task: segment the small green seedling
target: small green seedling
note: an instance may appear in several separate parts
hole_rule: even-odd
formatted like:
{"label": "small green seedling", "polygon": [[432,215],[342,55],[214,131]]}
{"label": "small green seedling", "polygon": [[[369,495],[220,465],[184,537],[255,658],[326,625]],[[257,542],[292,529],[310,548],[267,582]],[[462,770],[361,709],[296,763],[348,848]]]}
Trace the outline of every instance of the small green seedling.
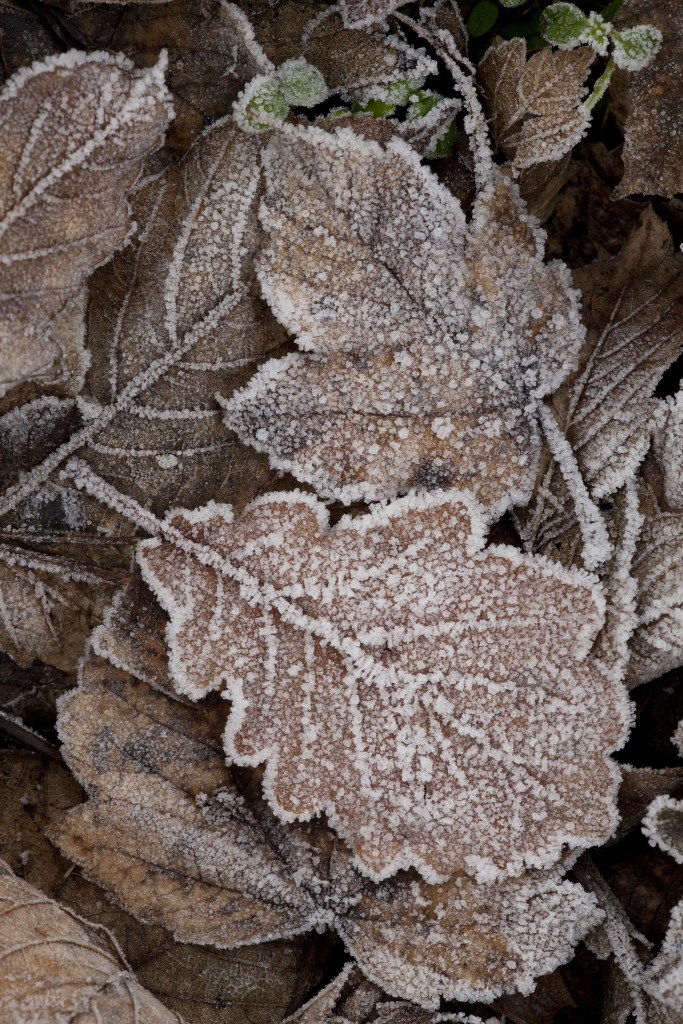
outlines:
{"label": "small green seedling", "polygon": [[278,83],[272,76],[264,75],[259,75],[249,82],[238,99],[234,107],[236,118],[244,129],[250,132],[260,132],[272,127],[278,122],[284,121],[289,112],[289,106],[285,97],[282,92]]}

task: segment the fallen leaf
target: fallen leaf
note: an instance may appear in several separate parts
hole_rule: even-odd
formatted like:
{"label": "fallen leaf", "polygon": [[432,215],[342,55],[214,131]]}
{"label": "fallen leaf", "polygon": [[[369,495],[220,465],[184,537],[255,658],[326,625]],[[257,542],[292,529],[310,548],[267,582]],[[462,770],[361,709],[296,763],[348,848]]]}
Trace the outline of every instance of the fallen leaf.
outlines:
{"label": "fallen leaf", "polygon": [[621,765],[622,780],[618,796],[618,803],[620,814],[620,821],[616,837],[620,838],[642,821],[649,806],[656,797],[667,796],[683,787],[683,767],[677,767],[660,769],[646,768],[638,768],[628,765]]}
{"label": "fallen leaf", "polygon": [[555,389],[572,366],[583,335],[565,267],[540,261],[541,236],[523,217],[512,186],[501,176],[477,199],[468,225],[459,204],[397,139],[383,150],[347,131],[331,134],[311,128],[274,136],[265,154],[266,191],[261,213],[271,244],[260,265],[261,286],[272,308],[305,351],[265,365],[226,405],[226,423],[259,451],[267,452],[272,465],[314,485],[322,496],[346,501],[389,497],[410,489],[466,484],[487,504],[527,501],[536,473],[540,449],[537,411],[539,398]]}
{"label": "fallen leaf", "polygon": [[[484,879],[519,873],[526,866],[549,867],[567,844],[575,848],[600,842],[614,829],[614,771],[605,755],[623,742],[629,714],[620,686],[585,658],[602,621],[602,599],[589,577],[560,570],[506,547],[481,549],[485,527],[475,506],[453,492],[403,499],[329,530],[323,507],[312,497],[294,492],[259,498],[235,524],[229,507],[211,504],[193,513],[176,510],[167,521],[164,538],[142,542],[137,551],[144,578],[169,615],[170,669],[177,691],[194,699],[220,689],[236,703],[224,740],[229,759],[246,766],[268,761],[263,791],[282,820],[308,819],[324,808],[336,830],[351,844],[361,870],[378,879],[412,864],[433,881],[465,868]],[[555,679],[563,680],[563,698],[558,705]]]}
{"label": "fallen leaf", "polygon": [[141,1018],[150,1024],[182,1024],[182,1018],[169,1011],[138,983],[127,965],[113,936],[103,928],[94,926],[66,910],[14,875],[4,862],[0,862],[0,982],[0,1012],[9,1024],[31,1021],[40,1024],[66,1017],[79,1018],[85,1024],[136,1024]]}
{"label": "fallen leaf", "polygon": [[3,81],[20,69],[37,61],[60,51],[58,44],[39,13],[23,8],[18,0],[3,0],[0,4],[0,36],[2,40],[3,66],[0,75]]}
{"label": "fallen leaf", "polygon": [[0,178],[0,255],[4,269],[0,310],[0,397],[21,384],[54,383],[64,376],[63,351],[56,336],[48,334],[48,325],[82,286],[86,277],[124,243],[131,224],[126,196],[139,174],[142,160],[160,144],[172,110],[164,83],[164,60],[148,71],[136,72],[130,63],[103,53],[86,54],[73,50],[21,70],[4,87],[0,101],[0,127],[4,141]]}
{"label": "fallen leaf", "polygon": [[320,818],[309,824],[285,824],[274,817],[261,797],[261,773],[226,766],[221,740],[227,709],[221,701],[188,707],[90,653],[83,662],[80,686],[62,701],[60,723],[65,757],[92,797],[88,803],[72,809],[48,830],[54,842],[136,917],[165,926],[181,941],[232,947],[292,936],[314,927],[335,927],[367,976],[391,995],[435,1009],[441,997],[473,1001],[513,990],[531,991],[534,978],[567,959],[578,939],[599,920],[593,899],[555,870],[530,873],[501,883],[480,885],[459,874],[443,885],[431,886],[409,873],[378,885],[353,871],[350,853]]}
{"label": "fallen leaf", "polygon": [[324,10],[307,25],[302,36],[302,52],[306,59],[320,70],[330,91],[346,99],[364,103],[373,98],[382,98],[389,86],[398,81],[415,79],[421,80],[438,71],[436,63],[421,49],[415,49],[394,34],[349,27],[344,21],[339,7],[331,7]]}
{"label": "fallen leaf", "polygon": [[295,1013],[286,1019],[286,1024],[348,1024],[367,1024],[371,1021],[381,1024],[501,1024],[498,1018],[488,1018],[485,1022],[481,1017],[464,1013],[437,1013],[419,1008],[413,1003],[392,1000],[377,986],[367,980],[355,964],[348,963],[337,977]]}
{"label": "fallen leaf", "polygon": [[543,454],[536,492],[528,508],[518,514],[522,534],[529,548],[561,559],[565,564],[582,564],[562,550],[563,541],[580,523],[583,542],[596,526],[586,515],[600,516],[594,501],[608,498],[633,477],[649,446],[658,404],[652,393],[666,368],[678,357],[683,341],[683,258],[674,252],[668,228],[649,208],[617,258],[594,263],[573,273],[583,297],[583,318],[588,330],[577,368],[552,398],[553,411],[563,442],[575,457],[581,476],[568,480],[549,444]]}
{"label": "fallen leaf", "polygon": [[624,155],[625,172],[616,194],[623,197],[634,193],[653,194],[670,197],[683,191],[683,115],[680,101],[680,66],[683,55],[683,31],[677,7],[654,0],[626,0],[617,17],[618,25],[649,23],[660,29],[663,37],[660,50],[644,69],[630,74],[629,82],[632,104],[624,129],[625,138]]}
{"label": "fallen leaf", "polygon": [[652,846],[658,846],[673,857],[679,864],[683,864],[683,801],[664,795],[659,795],[652,801],[643,820],[643,831]]}
{"label": "fallen leaf", "polygon": [[350,25],[358,26],[371,24],[376,21],[382,20],[398,8],[404,5],[405,0],[341,0],[339,5],[343,13],[345,22]]}
{"label": "fallen leaf", "polygon": [[683,903],[679,903],[672,912],[669,926],[660,951],[649,966],[647,972],[646,988],[651,996],[665,1007],[670,1012],[662,1014],[663,1024],[679,1024],[683,1016]]}
{"label": "fallen leaf", "polygon": [[300,940],[258,944],[235,952],[189,943],[178,944],[166,928],[141,923],[109,899],[100,887],[87,880],[55,850],[44,834],[45,827],[83,799],[82,791],[67,768],[26,753],[0,752],[0,803],[2,822],[0,829],[0,856],[26,881],[77,914],[113,933],[139,982],[169,1008],[182,1014],[187,1024],[275,1024],[284,1016],[301,972],[304,949]]}
{"label": "fallen leaf", "polygon": [[236,5],[223,0],[166,0],[154,3],[102,3],[81,5],[60,15],[64,28],[85,45],[105,48],[111,52],[123,53],[139,67],[147,67],[156,60],[163,48],[168,58],[167,83],[173,97],[175,116],[169,130],[167,145],[171,151],[186,152],[199,137],[207,122],[229,114],[245,82],[257,74],[268,72],[273,67],[254,39],[253,30],[246,16]]}
{"label": "fallen leaf", "polygon": [[581,103],[587,92],[584,83],[596,53],[589,45],[572,50],[554,50],[547,45],[526,60],[526,40],[515,37],[492,46],[479,64],[477,74],[489,117],[494,141],[518,169],[528,168],[535,164],[558,160],[570,151],[582,138],[590,124],[591,114]]}

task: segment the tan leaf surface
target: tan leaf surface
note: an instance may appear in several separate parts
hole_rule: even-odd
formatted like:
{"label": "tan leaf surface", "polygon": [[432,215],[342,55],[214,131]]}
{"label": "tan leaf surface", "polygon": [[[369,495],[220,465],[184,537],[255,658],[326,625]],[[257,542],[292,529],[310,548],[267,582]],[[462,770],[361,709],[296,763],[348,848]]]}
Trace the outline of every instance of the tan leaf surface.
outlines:
{"label": "tan leaf surface", "polygon": [[138,983],[127,965],[115,940],[106,930],[92,925],[47,898],[39,891],[15,876],[4,862],[0,862],[0,1013],[7,1024],[50,1024],[60,1018],[77,1018],[85,1024],[135,1024],[142,1019],[148,1024],[182,1024],[182,1018],[168,1010]]}
{"label": "tan leaf surface", "polygon": [[672,912],[669,926],[660,951],[648,968],[646,986],[649,993],[655,1000],[663,1004],[662,1024],[679,1024],[683,1017],[683,903],[679,903]]}
{"label": "tan leaf surface", "polygon": [[162,2],[140,4],[131,2],[121,5],[106,3],[79,5],[60,16],[66,30],[89,45],[101,46],[110,51],[126,54],[138,67],[148,67],[164,48],[168,58],[167,83],[173,97],[175,116],[169,130],[167,145],[171,150],[185,152],[200,137],[208,118],[213,120],[231,112],[232,104],[247,81],[257,74],[267,72],[272,65],[255,41],[253,31],[244,13],[226,0],[166,0]]}
{"label": "tan leaf surface", "polygon": [[[167,522],[166,539],[142,542],[138,556],[145,578],[169,614],[170,669],[178,691],[195,699],[218,688],[236,703],[224,741],[230,758],[242,765],[268,761],[264,787],[269,803],[284,820],[307,819],[324,808],[335,828],[349,841],[362,870],[379,879],[412,864],[433,880],[464,868],[484,879],[552,865],[566,843],[576,848],[602,841],[614,827],[614,770],[604,755],[622,742],[628,714],[621,687],[585,658],[602,622],[602,599],[587,576],[565,572],[504,547],[482,550],[483,524],[478,511],[457,494],[410,497],[329,530],[322,506],[311,497],[296,492],[259,498],[235,525],[229,508],[211,504],[194,513],[175,511]],[[562,701],[556,696],[557,680],[562,680]]]}
{"label": "tan leaf surface", "polygon": [[632,104],[624,129],[625,139],[624,153],[625,173],[616,193],[622,196],[634,193],[653,194],[670,197],[683,191],[683,109],[680,102],[680,69],[683,58],[683,27],[677,5],[650,0],[626,0],[618,15],[619,26],[647,23],[659,28],[663,36],[661,48],[645,69],[629,75],[629,85]]}
{"label": "tan leaf surface", "polygon": [[144,73],[135,72],[131,64],[104,53],[69,52],[20,71],[4,88],[0,102],[0,128],[4,142],[0,168],[0,256],[3,266],[0,311],[0,396],[23,382],[56,382],[65,372],[59,338],[48,334],[48,324],[81,287],[86,277],[123,244],[131,224],[125,195],[138,176],[142,160],[160,144],[171,112],[162,62]]}
{"label": "tan leaf surface", "polygon": [[670,794],[683,787],[683,767],[675,767],[659,769],[647,768],[638,768],[628,765],[621,765],[622,779],[618,797],[618,803],[620,814],[620,822],[617,833],[618,839],[641,822],[649,805],[657,797]]}
{"label": "tan leaf surface", "polygon": [[350,25],[367,25],[383,19],[388,15],[404,4],[404,0],[341,0],[340,5],[345,21]]}
{"label": "tan leaf surface", "polygon": [[69,808],[82,802],[82,791],[66,767],[44,761],[34,755],[6,752],[0,755],[0,854],[23,879],[83,917],[112,931],[139,981],[170,1009],[179,1012],[188,1024],[276,1024],[285,1013],[301,968],[302,949],[299,942],[280,942],[255,945],[236,952],[188,943],[178,944],[164,927],[143,924],[111,901],[100,887],[88,881],[63,858],[46,838],[43,830]]}
{"label": "tan leaf surface", "polygon": [[[666,367],[678,357],[683,339],[683,258],[674,252],[669,230],[650,208],[618,256],[574,272],[574,280],[583,294],[583,318],[588,331],[577,369],[553,397],[553,410],[559,427],[577,461],[584,484],[593,499],[607,498],[632,477],[648,448],[658,402],[651,396]],[[524,538],[533,549],[557,557],[558,547],[582,515],[581,494],[565,479],[549,448],[545,450],[536,491],[529,508],[520,514]],[[573,557],[559,551],[564,564],[575,564]]]}
{"label": "tan leaf surface", "polygon": [[643,831],[653,846],[658,846],[673,857],[679,863],[683,863],[683,801],[664,795],[660,795],[653,800],[643,821]]}
{"label": "tan leaf surface", "polygon": [[136,916],[169,928],[180,940],[238,947],[327,925],[336,928],[366,974],[391,995],[435,1008],[441,996],[464,1000],[493,997],[503,991],[532,989],[533,978],[568,958],[576,941],[599,920],[593,899],[556,872],[533,872],[501,883],[478,885],[462,874],[442,886],[431,886],[412,874],[377,885],[353,871],[348,850],[320,819],[308,825],[281,823],[260,797],[260,774],[225,766],[221,740],[226,711],[222,702],[189,708],[91,654],[84,662],[80,687],[63,700],[60,725],[66,758],[91,795],[89,803],[73,809],[49,831],[59,847]]}
{"label": "tan leaf surface", "polygon": [[348,1024],[367,1024],[371,1021],[376,1021],[380,1024],[500,1024],[499,1019],[493,1018],[484,1021],[478,1016],[462,1013],[436,1013],[422,1009],[411,1003],[391,999],[377,986],[367,980],[355,964],[349,962],[336,978],[295,1013],[286,1019],[286,1024]]}
{"label": "tan leaf surface", "polygon": [[581,103],[587,92],[584,83],[595,54],[591,47],[583,46],[573,50],[554,50],[548,45],[526,60],[526,40],[519,38],[504,41],[490,48],[478,66],[478,76],[495,142],[519,170],[535,164],[558,160],[570,151],[585,133],[590,122],[590,113]]}
{"label": "tan leaf surface", "polygon": [[479,196],[468,226],[459,204],[400,141],[389,142],[386,151],[346,130],[332,135],[312,128],[275,136],[265,154],[267,184],[262,216],[271,244],[261,263],[260,280],[268,302],[304,351],[267,364],[227,404],[226,422],[244,439],[269,455],[271,464],[313,484],[322,495],[345,501],[393,496],[410,488],[430,488],[465,482],[486,503],[527,500],[538,466],[537,399],[556,388],[572,366],[583,334],[564,266],[541,263],[541,236],[523,217],[512,186],[500,176]]}
{"label": "tan leaf surface", "polygon": [[[256,213],[260,140],[242,134],[230,119],[212,125],[183,163],[172,167],[140,188],[132,201],[138,230],[128,246],[92,278],[87,337],[92,363],[76,416],[69,404],[32,402],[9,414],[1,423],[12,457],[6,479],[10,486],[0,504],[6,551],[6,608],[0,612],[0,643],[24,663],[36,656],[64,668],[73,668],[92,625],[101,619],[102,603],[112,597],[94,577],[98,570],[125,572],[133,531],[118,517],[108,517],[97,503],[88,504],[58,476],[64,458],[80,448],[102,475],[161,512],[178,501],[191,506],[215,495],[243,505],[273,480],[264,458],[242,444],[224,427],[213,392],[225,393],[247,380],[254,362],[280,344],[284,334],[258,295],[251,257],[258,244]],[[102,558],[106,540],[112,553]]]}

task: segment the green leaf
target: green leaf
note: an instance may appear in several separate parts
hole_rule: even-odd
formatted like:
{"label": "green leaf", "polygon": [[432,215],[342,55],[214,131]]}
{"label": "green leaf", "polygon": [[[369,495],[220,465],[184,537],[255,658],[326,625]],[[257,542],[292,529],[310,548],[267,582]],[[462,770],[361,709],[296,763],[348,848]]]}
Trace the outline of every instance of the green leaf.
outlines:
{"label": "green leaf", "polygon": [[409,78],[401,79],[389,84],[386,91],[386,102],[399,106],[405,105],[409,102],[411,97],[419,92],[424,84],[424,77],[415,77]]}
{"label": "green leaf", "polygon": [[421,118],[425,116],[434,108],[441,98],[440,96],[431,92],[417,92],[415,100],[408,109],[407,117],[410,122]]}
{"label": "green leaf", "polygon": [[352,114],[371,113],[376,118],[385,117],[390,115],[395,111],[395,106],[386,103],[378,99],[370,99],[366,104],[355,103],[352,109]]}
{"label": "green leaf", "polygon": [[327,96],[328,92],[324,78],[319,69],[302,59],[293,59],[284,63],[278,70],[279,87],[287,102],[290,106],[311,107],[323,102]]}
{"label": "green leaf", "polygon": [[248,131],[262,131],[272,127],[272,122],[284,120],[289,112],[289,106],[277,82],[269,76],[259,75],[248,84],[238,100],[235,109],[236,115],[241,126]]}
{"label": "green leaf", "polygon": [[450,152],[454,144],[456,136],[456,128],[455,121],[452,121],[445,132],[437,141],[434,147],[430,152],[425,155],[428,160],[445,156]]}
{"label": "green leaf", "polygon": [[582,35],[588,28],[589,22],[580,9],[572,3],[558,2],[553,4],[543,12],[540,25],[541,33],[549,44],[563,48],[571,48],[580,44]]}
{"label": "green leaf", "polygon": [[619,67],[631,71],[638,71],[645,67],[656,54],[661,46],[662,38],[661,32],[653,26],[648,24],[643,24],[619,32],[614,29],[611,34],[614,46],[614,62]]}
{"label": "green leaf", "polygon": [[467,21],[467,30],[471,38],[477,38],[484,35],[492,29],[496,22],[498,17],[498,6],[491,0],[481,0],[472,10]]}
{"label": "green leaf", "polygon": [[503,7],[508,8],[514,8],[520,6],[528,0],[499,0]]}

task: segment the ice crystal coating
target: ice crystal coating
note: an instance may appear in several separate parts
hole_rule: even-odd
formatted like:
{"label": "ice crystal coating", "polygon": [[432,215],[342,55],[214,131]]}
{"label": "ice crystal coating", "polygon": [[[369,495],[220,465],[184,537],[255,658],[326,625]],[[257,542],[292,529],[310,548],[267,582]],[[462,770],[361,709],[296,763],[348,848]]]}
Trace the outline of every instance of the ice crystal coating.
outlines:
{"label": "ice crystal coating", "polygon": [[[74,808],[49,830],[52,840],[135,915],[164,926],[182,940],[234,947],[290,936],[316,928],[335,927],[362,970],[389,994],[434,1009],[441,999],[488,1000],[505,991],[532,991],[535,978],[570,958],[574,944],[602,919],[593,897],[578,885],[561,879],[561,871],[529,872],[519,878],[481,884],[462,874],[434,887],[412,874],[376,884],[352,869],[350,852],[323,821],[286,824],[274,817],[260,797],[259,775],[226,765],[220,740],[227,707],[193,707],[145,684],[89,653],[82,664],[80,685],[61,702],[59,727],[67,760],[92,797],[88,803]],[[155,679],[167,676],[161,635],[149,624],[161,618],[158,607],[137,606],[131,629],[129,592],[104,630],[111,632],[104,644],[126,662],[126,646],[142,651]],[[122,651],[117,644],[123,629],[127,641]]]}
{"label": "ice crystal coating", "polygon": [[629,714],[623,688],[585,657],[602,621],[602,598],[589,576],[556,568],[506,547],[481,550],[484,526],[479,510],[467,499],[451,492],[404,499],[328,530],[323,505],[298,492],[258,498],[235,524],[229,507],[212,504],[194,512],[175,511],[167,524],[177,543],[156,539],[141,543],[138,556],[145,578],[172,619],[167,633],[171,671],[178,691],[196,699],[217,688],[234,702],[224,742],[230,759],[245,766],[268,762],[263,791],[282,820],[309,819],[322,809],[354,849],[360,869],[377,879],[414,864],[427,878],[439,879],[463,868],[486,880],[554,863],[563,847],[588,846],[605,838],[615,826],[615,770],[606,754],[622,743]]}
{"label": "ice crystal coating", "polygon": [[173,109],[164,82],[165,59],[149,70],[137,71],[127,59],[97,52],[88,54],[73,50],[20,70],[4,87],[0,100],[0,132],[4,143],[0,167],[0,262],[2,283],[0,301],[0,397],[16,385],[28,381],[53,381],[65,375],[64,348],[48,331],[50,321],[81,288],[87,276],[123,244],[131,224],[125,195],[139,174],[143,159],[159,145]]}
{"label": "ice crystal coating", "polygon": [[611,34],[614,42],[614,60],[616,65],[629,71],[639,71],[647,66],[660,49],[662,41],[662,34],[660,30],[651,25],[640,25],[618,32]]}
{"label": "ice crystal coating", "polygon": [[648,992],[665,1007],[665,1011],[662,1017],[662,1024],[677,1024],[683,1017],[683,900],[673,908],[667,931],[659,953],[648,967],[646,973],[646,987]]}
{"label": "ice crystal coating", "polygon": [[540,447],[537,413],[538,399],[554,390],[574,364],[583,335],[574,294],[562,263],[542,264],[542,235],[523,214],[513,185],[499,174],[479,196],[468,225],[458,202],[430,173],[403,141],[394,139],[383,149],[345,128],[332,134],[313,128],[278,133],[265,152],[266,191],[260,214],[271,244],[261,261],[260,278],[264,294],[280,321],[295,334],[302,352],[265,364],[244,389],[226,404],[226,423],[259,451],[267,452],[272,465],[313,484],[322,496],[344,500],[385,498],[410,489],[440,487],[466,482],[485,503],[527,500],[536,474]]}
{"label": "ice crystal coating", "polygon": [[126,962],[113,936],[103,926],[91,924],[46,897],[37,889],[15,876],[4,861],[0,861],[0,1019],[7,1024],[41,1024],[45,1022],[75,1020],[88,1024],[182,1024],[182,1019],[164,1006],[149,992],[140,985]]}
{"label": "ice crystal coating", "polygon": [[288,103],[292,106],[312,107],[324,100],[327,95],[327,88],[323,77],[320,71],[305,60],[301,59],[296,60],[292,59],[281,66],[278,70],[278,81],[283,94]]}
{"label": "ice crystal coating", "polygon": [[341,0],[340,5],[344,18],[345,23],[357,27],[366,26],[381,20],[404,4],[406,0]]}
{"label": "ice crystal coating", "polygon": [[568,51],[555,51],[546,46],[527,61],[525,39],[511,39],[491,48],[478,66],[478,74],[491,120],[491,129],[497,145],[501,146],[517,168],[528,168],[535,164],[560,158],[571,150],[584,134],[590,122],[590,113],[582,102],[587,91],[583,86],[595,54],[590,46]]}
{"label": "ice crystal coating", "polygon": [[658,846],[673,857],[679,864],[683,864],[683,801],[666,795],[660,795],[653,800],[643,821],[643,831],[652,846]]}
{"label": "ice crystal coating", "polygon": [[676,395],[666,401],[658,411],[658,427],[653,440],[653,453],[663,474],[663,490],[666,501],[671,509],[683,510],[683,391],[679,391]]}
{"label": "ice crystal coating", "polygon": [[257,76],[251,80],[235,102],[234,107],[235,116],[243,129],[252,132],[260,132],[272,127],[278,122],[284,120],[289,111],[289,106],[278,81],[271,74]]}

